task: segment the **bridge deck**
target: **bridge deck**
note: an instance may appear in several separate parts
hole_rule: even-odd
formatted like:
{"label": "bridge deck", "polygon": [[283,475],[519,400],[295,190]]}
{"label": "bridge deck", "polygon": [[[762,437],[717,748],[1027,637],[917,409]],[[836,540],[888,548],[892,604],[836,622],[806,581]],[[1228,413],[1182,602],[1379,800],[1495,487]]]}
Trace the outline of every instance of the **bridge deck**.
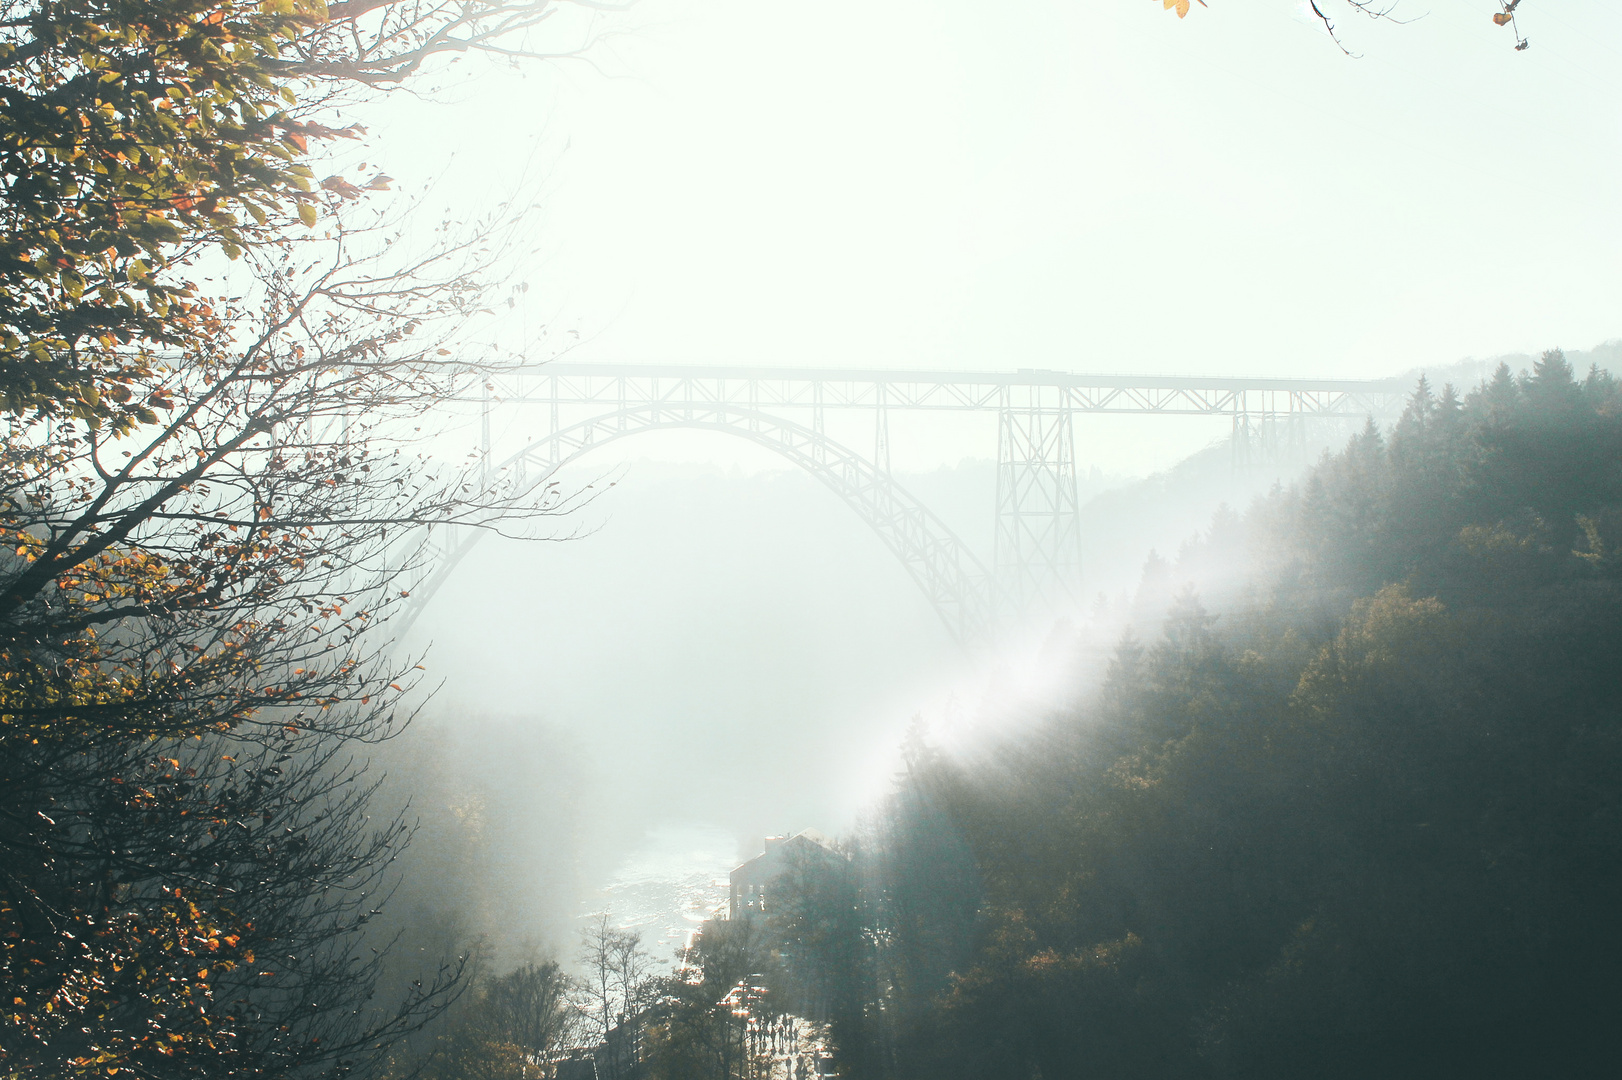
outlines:
{"label": "bridge deck", "polygon": [[511,404],[586,405],[632,407],[640,404],[707,403],[764,408],[947,410],[993,410],[1015,407],[1091,412],[1227,415],[1300,415],[1330,418],[1390,414],[1399,409],[1408,388],[1400,379],[1369,380],[1117,375],[1022,369],[1012,372],[970,372],[863,369],[588,363],[553,362],[499,381],[492,390],[496,399]]}

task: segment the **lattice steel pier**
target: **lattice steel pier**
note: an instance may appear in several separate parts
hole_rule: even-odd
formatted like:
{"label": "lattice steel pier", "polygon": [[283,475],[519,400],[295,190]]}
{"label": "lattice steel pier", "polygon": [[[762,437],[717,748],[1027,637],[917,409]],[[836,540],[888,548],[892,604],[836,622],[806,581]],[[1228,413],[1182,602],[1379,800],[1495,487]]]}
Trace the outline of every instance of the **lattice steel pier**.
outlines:
{"label": "lattice steel pier", "polygon": [[994,589],[1001,612],[1021,613],[1043,600],[1062,605],[1077,599],[1081,568],[1081,537],[1073,417],[1061,389],[1047,384],[1002,386],[999,395]]}

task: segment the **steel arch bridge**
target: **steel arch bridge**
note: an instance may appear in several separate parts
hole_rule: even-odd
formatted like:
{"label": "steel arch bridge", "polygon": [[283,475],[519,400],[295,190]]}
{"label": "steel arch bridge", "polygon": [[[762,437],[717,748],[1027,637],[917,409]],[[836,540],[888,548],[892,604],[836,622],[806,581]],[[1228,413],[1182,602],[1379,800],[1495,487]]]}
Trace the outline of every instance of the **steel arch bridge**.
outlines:
{"label": "steel arch bridge", "polygon": [[[1405,389],[1396,379],[1379,381],[1105,376],[1025,369],[1012,373],[973,373],[637,365],[552,362],[488,387],[479,400],[484,461],[490,463],[492,411],[541,410],[545,433],[495,467],[521,491],[536,491],[565,465],[609,442],[655,429],[683,428],[727,432],[772,450],[810,473],[843,498],[896,555],[959,643],[970,643],[1000,617],[1018,614],[1042,598],[1073,598],[1079,582],[1081,538],[1073,430],[1078,413],[1231,417],[1235,465],[1271,456],[1305,440],[1310,425],[1388,417],[1400,410]],[[996,412],[998,428],[995,564],[988,569],[940,519],[896,481],[890,471],[888,417],[894,411]],[[403,633],[484,534],[442,527],[430,539],[431,570],[401,614]],[[831,409],[871,414],[874,450],[867,456],[826,435],[824,420]]]}
{"label": "steel arch bridge", "polygon": [[[616,410],[574,424],[528,446],[499,466],[516,474],[520,490],[538,487],[560,468],[584,454],[619,439],[655,429],[682,428],[718,431],[737,435],[768,448],[797,464],[844,498],[900,560],[957,640],[967,640],[987,619],[985,584],[989,576],[982,564],[937,516],[866,458],[802,425],[764,412],[726,404],[676,405],[654,402]],[[412,593],[423,598],[408,619],[427,602],[483,533],[465,531],[445,546],[430,577]]]}

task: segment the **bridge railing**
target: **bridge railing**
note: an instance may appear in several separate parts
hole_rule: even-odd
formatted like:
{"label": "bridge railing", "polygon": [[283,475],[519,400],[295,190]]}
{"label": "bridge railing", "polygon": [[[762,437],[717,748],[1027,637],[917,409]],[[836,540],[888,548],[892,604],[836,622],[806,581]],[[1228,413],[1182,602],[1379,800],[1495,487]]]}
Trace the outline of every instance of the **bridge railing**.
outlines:
{"label": "bridge railing", "polygon": [[761,368],[553,362],[501,381],[493,390],[496,399],[508,404],[609,405],[625,401],[702,403],[767,408],[961,411],[996,411],[1010,388],[1045,388],[1055,406],[1082,413],[1301,416],[1346,419],[1389,416],[1400,410],[1408,388],[1398,380],[1345,380],[1107,375],[1027,369],[1011,373],[886,370]]}

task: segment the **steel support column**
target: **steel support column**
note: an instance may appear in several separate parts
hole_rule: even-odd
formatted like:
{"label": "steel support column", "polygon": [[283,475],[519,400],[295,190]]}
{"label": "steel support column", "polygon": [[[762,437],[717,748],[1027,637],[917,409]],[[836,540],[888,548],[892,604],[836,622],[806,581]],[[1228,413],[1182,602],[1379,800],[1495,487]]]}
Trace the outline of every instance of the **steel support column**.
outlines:
{"label": "steel support column", "polygon": [[888,416],[886,405],[886,384],[881,383],[876,386],[874,465],[880,472],[889,475],[891,468]]}
{"label": "steel support column", "polygon": [[1041,602],[1062,604],[1078,595],[1080,580],[1080,527],[1072,412],[1058,388],[1034,385],[1003,387],[999,397],[999,421],[995,563],[999,607],[1003,615],[1017,616]]}

